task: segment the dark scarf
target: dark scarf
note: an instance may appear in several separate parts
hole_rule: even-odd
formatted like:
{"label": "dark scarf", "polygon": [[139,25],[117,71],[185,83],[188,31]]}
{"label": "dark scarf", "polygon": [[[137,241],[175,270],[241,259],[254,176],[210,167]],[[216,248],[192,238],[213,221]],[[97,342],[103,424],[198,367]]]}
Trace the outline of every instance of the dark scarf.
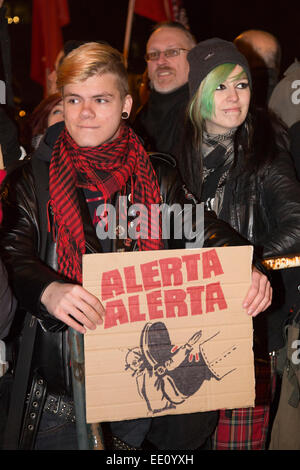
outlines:
{"label": "dark scarf", "polygon": [[142,229],[148,227],[147,233],[141,232],[138,241],[139,250],[153,250],[162,248],[160,224],[155,225],[151,219],[151,204],[160,204],[160,193],[156,177],[148,156],[134,132],[126,126],[122,126],[119,137],[114,140],[97,147],[79,147],[64,128],[55,145],[50,164],[50,201],[58,229],[57,238],[58,271],[67,278],[82,283],[82,270],[81,266],[82,256],[85,252],[85,242],[84,229],[78,201],[77,188],[86,188],[92,191],[101,191],[106,202],[116,192],[125,190],[126,182],[131,179],[132,197],[131,203],[143,205],[148,211],[142,210],[140,216]]}
{"label": "dark scarf", "polygon": [[169,93],[161,93],[151,90],[148,102],[138,115],[134,124],[135,130],[145,141],[148,150],[168,153],[174,156],[178,150],[177,148],[180,141],[181,130],[183,126],[185,109],[189,99],[189,95],[188,84],[186,84],[174,91]]}
{"label": "dark scarf", "polygon": [[224,196],[224,191],[230,168],[231,168],[234,158],[234,144],[233,139],[236,129],[233,129],[225,134],[219,135],[212,135],[204,131],[203,136],[202,148],[203,160],[203,180],[202,201],[205,203],[208,210],[214,210],[218,216],[221,210]]}

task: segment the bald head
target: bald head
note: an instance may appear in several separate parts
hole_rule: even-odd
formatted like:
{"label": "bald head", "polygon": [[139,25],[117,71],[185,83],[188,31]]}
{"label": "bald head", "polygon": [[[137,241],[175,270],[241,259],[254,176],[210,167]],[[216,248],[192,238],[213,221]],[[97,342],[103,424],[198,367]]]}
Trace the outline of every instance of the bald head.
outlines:
{"label": "bald head", "polygon": [[241,53],[245,55],[249,63],[251,69],[262,67],[266,67],[271,69],[275,69],[279,73],[281,58],[281,48],[279,43],[275,36],[265,31],[257,30],[249,30],[240,34],[234,41],[235,44]]}

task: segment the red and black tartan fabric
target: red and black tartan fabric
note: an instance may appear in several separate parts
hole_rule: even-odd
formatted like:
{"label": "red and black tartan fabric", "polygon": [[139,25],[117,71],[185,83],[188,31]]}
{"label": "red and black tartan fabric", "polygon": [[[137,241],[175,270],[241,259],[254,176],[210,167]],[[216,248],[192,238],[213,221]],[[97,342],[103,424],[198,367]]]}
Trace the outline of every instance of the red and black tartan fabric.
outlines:
{"label": "red and black tartan fabric", "polygon": [[231,410],[230,415],[224,410],[220,410],[218,426],[213,437],[213,444],[212,446],[214,450],[264,450],[268,429],[270,407],[261,405],[253,408],[244,408]]}
{"label": "red and black tartan fabric", "polygon": [[50,202],[58,229],[56,234],[58,262],[58,271],[72,281],[82,282],[82,256],[85,252],[85,240],[77,193],[77,187],[86,188],[92,191],[101,191],[106,202],[115,193],[125,188],[127,181],[131,178],[132,196],[131,203],[141,204],[140,220],[141,231],[137,242],[140,250],[153,250],[162,248],[161,229],[159,217],[151,217],[151,209],[153,204],[157,205],[157,211],[159,215],[160,193],[158,183],[148,156],[136,135],[131,128],[123,125],[117,138],[112,141],[97,147],[79,147],[71,137],[66,129],[63,130],[54,148],[50,164]]}
{"label": "red and black tartan fabric", "polygon": [[215,450],[265,450],[266,442],[268,435],[269,428],[270,408],[275,389],[276,377],[275,370],[271,361],[255,361],[256,395],[255,407],[251,408],[244,408],[229,410],[220,410],[218,424],[212,439],[212,448]]}

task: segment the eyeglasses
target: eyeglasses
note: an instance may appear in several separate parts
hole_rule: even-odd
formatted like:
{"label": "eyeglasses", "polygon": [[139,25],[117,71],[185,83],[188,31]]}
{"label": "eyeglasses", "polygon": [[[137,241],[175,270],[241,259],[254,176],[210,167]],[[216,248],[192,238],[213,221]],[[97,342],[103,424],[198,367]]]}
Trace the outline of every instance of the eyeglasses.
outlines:
{"label": "eyeglasses", "polygon": [[182,48],[175,48],[171,49],[168,49],[164,51],[155,51],[147,53],[146,52],[145,59],[147,61],[155,61],[159,59],[161,54],[165,54],[163,55],[167,58],[172,58],[178,56],[179,56],[181,51],[185,51],[188,52],[189,50]]}

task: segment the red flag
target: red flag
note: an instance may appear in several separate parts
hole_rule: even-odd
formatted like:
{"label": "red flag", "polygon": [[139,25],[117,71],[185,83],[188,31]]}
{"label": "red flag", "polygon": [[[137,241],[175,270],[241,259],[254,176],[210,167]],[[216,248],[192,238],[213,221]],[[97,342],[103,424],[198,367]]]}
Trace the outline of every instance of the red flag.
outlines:
{"label": "red flag", "polygon": [[31,57],[31,78],[45,87],[47,73],[53,70],[56,58],[63,45],[62,27],[70,22],[68,0],[33,0],[32,9],[32,34]]}
{"label": "red flag", "polygon": [[[160,22],[169,19],[167,15],[168,13],[165,8],[166,4],[165,0],[135,0],[135,13],[141,16],[146,17],[156,22]],[[168,4],[168,0],[167,0],[167,4]]]}
{"label": "red flag", "polygon": [[188,27],[186,14],[182,4],[182,0],[135,0],[135,13],[141,16],[146,17],[156,22],[160,22],[168,20],[177,21],[183,23],[187,27]]}

